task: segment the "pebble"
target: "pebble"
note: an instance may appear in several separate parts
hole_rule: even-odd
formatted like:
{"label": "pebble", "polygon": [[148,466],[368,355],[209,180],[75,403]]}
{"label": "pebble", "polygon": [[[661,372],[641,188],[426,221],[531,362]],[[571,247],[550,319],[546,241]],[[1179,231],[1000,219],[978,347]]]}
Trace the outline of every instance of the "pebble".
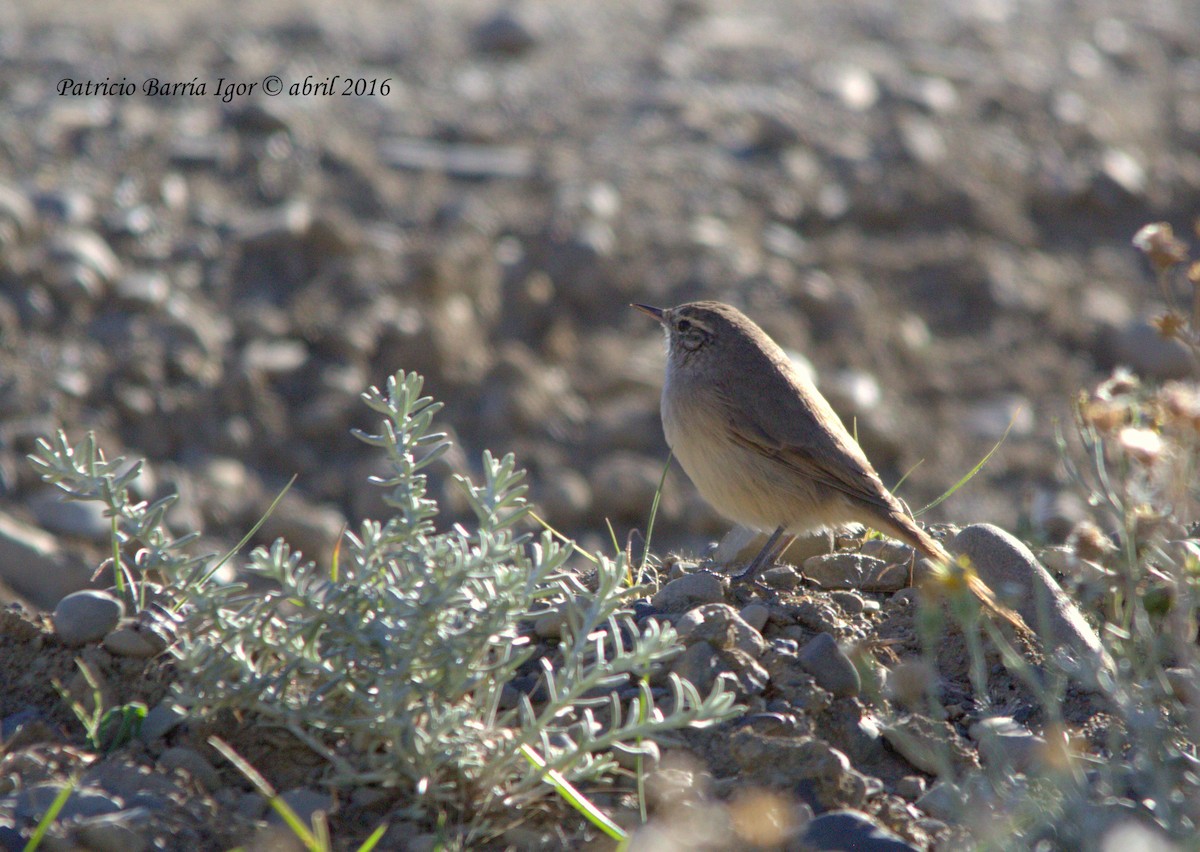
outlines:
{"label": "pebble", "polygon": [[136,620],[126,619],[124,624],[107,634],[103,640],[104,647],[114,655],[132,658],[147,659],[165,651],[166,643],[153,631],[143,628]]}
{"label": "pebble", "polygon": [[[329,794],[310,788],[295,788],[281,793],[281,798],[297,815],[305,825],[312,825],[313,816],[318,811],[331,812],[333,804]],[[283,824],[283,820],[272,807],[267,817],[268,824],[278,825]]]}
{"label": "pebble", "polygon": [[147,823],[152,815],[145,808],[133,808],[82,820],[75,826],[73,834],[90,852],[142,852],[150,846],[149,825],[138,826],[138,823]]}
{"label": "pebble", "polygon": [[220,774],[214,766],[198,752],[193,749],[182,746],[177,746],[166,749],[158,759],[158,767],[167,772],[175,770],[182,770],[188,773],[201,787],[210,792],[214,791],[220,788],[222,784]]}
{"label": "pebble", "polygon": [[165,698],[149,710],[139,730],[138,739],[145,743],[154,742],[167,734],[187,718],[186,712],[178,705]]}
{"label": "pebble", "polygon": [[1024,773],[1037,766],[1039,754],[1044,753],[1046,741],[1009,716],[998,716],[980,720],[971,725],[968,731],[971,738],[978,744],[980,759],[985,766],[1007,768]]}
{"label": "pebble", "polygon": [[60,547],[56,538],[44,530],[18,520],[0,511],[0,581],[10,586],[32,604],[45,609],[51,608],[64,596],[85,586],[90,579],[91,569],[78,558],[67,554]]}
{"label": "pebble", "polygon": [[76,537],[99,543],[107,543],[112,535],[111,520],[104,515],[105,507],[98,501],[65,500],[59,488],[41,490],[27,501],[27,505],[41,527],[54,533]]}
{"label": "pebble", "polygon": [[701,641],[689,645],[683,652],[671,661],[670,671],[693,684],[703,695],[710,692],[715,682],[718,671],[718,661],[716,649],[707,642]]}
{"label": "pebble", "polygon": [[480,23],[475,29],[472,35],[472,42],[475,49],[482,54],[512,58],[525,54],[537,45],[538,41],[536,36],[524,22],[510,11],[505,9]]}
{"label": "pebble", "polygon": [[933,722],[924,716],[913,714],[893,720],[883,728],[883,735],[888,744],[916,768],[931,775],[939,775],[947,765],[956,772],[978,770],[978,763],[974,751],[970,749],[951,725],[945,722]]}
{"label": "pebble", "polygon": [[853,663],[838,645],[834,637],[827,633],[821,633],[799,650],[798,660],[802,668],[812,676],[820,686],[839,698],[854,697],[861,691],[861,679]]}
{"label": "pebble", "polygon": [[[122,810],[122,804],[103,791],[95,788],[76,788],[70,795],[59,814],[59,820],[64,822],[73,818],[95,817],[115,813]],[[39,784],[20,791],[16,794],[14,812],[18,819],[36,821],[46,812],[62,789],[58,784]]]}
{"label": "pebble", "polygon": [[895,785],[895,790],[896,794],[909,801],[915,801],[925,794],[927,787],[926,779],[922,776],[916,775],[910,775],[900,778]]}
{"label": "pebble", "polygon": [[96,590],[84,590],[66,595],[56,606],[52,617],[56,633],[62,642],[69,646],[78,646],[98,641],[115,628],[125,612],[124,603],[109,592]]}
{"label": "pebble", "polygon": [[950,823],[957,821],[963,813],[965,803],[964,792],[954,784],[948,781],[937,781],[922,795],[914,803],[917,808],[935,818]]}
{"label": "pebble", "polygon": [[803,562],[803,571],[809,580],[824,589],[868,589],[872,591],[895,591],[907,583],[907,565],[900,571],[892,569],[900,567],[891,565],[883,560],[857,553],[835,553],[810,557]]}
{"label": "pebble", "polygon": [[753,658],[759,658],[767,646],[760,632],[747,624],[733,607],[723,603],[712,603],[691,609],[676,622],[676,630],[685,643],[696,641],[707,641],[719,650],[735,648]]}
{"label": "pebble", "polygon": [[724,588],[719,577],[711,572],[698,571],[680,577],[665,584],[652,599],[653,606],[662,613],[681,613],[699,605],[724,601]]}
{"label": "pebble", "polygon": [[861,811],[844,809],[821,814],[808,823],[801,838],[804,847],[818,850],[854,850],[858,852],[918,852],[917,849]]}
{"label": "pebble", "polygon": [[1144,319],[1136,319],[1117,331],[1113,340],[1113,351],[1115,363],[1127,366],[1135,373],[1145,378],[1168,379],[1188,378],[1196,374],[1197,363],[1188,347],[1181,340],[1164,338],[1150,322]]}
{"label": "pebble", "polygon": [[1113,664],[1095,632],[1069,597],[1023,543],[1000,528],[985,523],[965,527],[950,543],[950,552],[968,557],[974,569],[1002,600],[1010,603],[1039,637],[1045,649],[1076,658],[1079,665],[1069,664],[1072,677],[1086,688],[1094,683],[1096,665],[1112,670]]}
{"label": "pebble", "polygon": [[760,633],[766,625],[770,616],[770,608],[764,604],[756,603],[752,603],[742,608],[739,613],[742,620],[752,628]]}

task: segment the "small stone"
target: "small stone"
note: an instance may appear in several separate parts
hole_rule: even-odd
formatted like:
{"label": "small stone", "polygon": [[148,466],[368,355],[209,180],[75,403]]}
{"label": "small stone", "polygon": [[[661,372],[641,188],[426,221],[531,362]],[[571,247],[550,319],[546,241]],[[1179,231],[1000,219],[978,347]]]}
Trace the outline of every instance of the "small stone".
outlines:
{"label": "small stone", "polygon": [[968,733],[978,745],[981,760],[985,766],[1010,768],[1018,772],[1027,772],[1037,764],[1039,754],[1044,753],[1046,741],[1007,715],[982,719],[970,726]]}
{"label": "small stone", "polygon": [[753,658],[760,657],[766,646],[762,635],[743,620],[734,608],[724,603],[714,603],[696,607],[688,611],[675,625],[680,637],[686,642],[707,641],[715,647],[724,650],[735,648]]}
{"label": "small stone", "polygon": [[926,780],[923,776],[915,775],[910,775],[903,777],[896,782],[895,787],[896,794],[909,801],[915,801],[925,794],[927,786]]}
{"label": "small stone", "polygon": [[167,772],[178,769],[186,771],[201,787],[210,792],[220,789],[221,784],[220,774],[213,765],[198,752],[193,749],[181,746],[167,748],[158,759],[159,768]]}
{"label": "small stone", "polygon": [[1167,379],[1189,378],[1195,374],[1197,363],[1188,347],[1176,338],[1164,338],[1153,324],[1144,319],[1137,319],[1117,331],[1113,341],[1113,354],[1115,362],[1126,365],[1136,373],[1144,378]]}
{"label": "small stone", "polygon": [[[333,804],[329,795],[310,788],[296,788],[282,793],[281,797],[296,814],[305,825],[312,825],[312,819],[317,811],[331,812]],[[267,820],[268,824],[282,824],[282,819],[273,808],[268,815]]]}
{"label": "small stone", "polygon": [[[72,792],[59,814],[59,820],[64,822],[77,817],[87,818],[116,813],[122,809],[122,805],[101,789],[80,787]],[[20,819],[36,822],[44,815],[62,789],[58,784],[46,783],[24,789],[16,794],[14,813]]]}
{"label": "small stone", "polygon": [[707,642],[700,641],[689,645],[684,652],[671,661],[670,671],[693,685],[703,694],[710,692],[716,679],[718,664],[716,649]]}
{"label": "small stone", "polygon": [[947,781],[938,781],[914,803],[917,808],[935,818],[951,823],[957,822],[962,816],[965,800],[963,792],[955,785]]}
{"label": "small stone", "polygon": [[799,652],[798,660],[802,668],[814,678],[820,686],[839,698],[857,696],[861,689],[861,679],[851,660],[840,648],[833,636],[827,633],[822,633],[806,644]]}
{"label": "small stone", "polygon": [[119,277],[115,284],[115,294],[121,300],[134,306],[148,308],[159,308],[165,304],[171,293],[171,283],[166,274],[159,271],[134,271]]}
{"label": "small stone", "polygon": [[724,589],[719,577],[708,571],[699,571],[679,577],[665,584],[652,599],[652,605],[662,613],[677,613],[684,612],[698,605],[724,601]]}
{"label": "small stone", "polygon": [[802,585],[803,577],[794,567],[785,564],[766,569],[761,573],[761,581],[766,585],[772,588],[786,591],[795,589]]}
{"label": "small stone", "polygon": [[864,579],[868,574],[877,575],[889,566],[882,560],[856,553],[835,553],[810,557],[803,564],[803,571],[810,581],[825,589],[848,589],[861,588]]}
{"label": "small stone", "polygon": [[52,618],[56,633],[62,642],[69,646],[78,646],[98,641],[115,628],[125,612],[124,603],[108,592],[96,590],[83,590],[65,596],[56,606]]}
{"label": "small stone", "polygon": [[104,647],[113,655],[141,659],[147,659],[163,652],[167,644],[152,632],[141,629],[136,621],[129,620],[124,626],[120,626],[106,635],[103,640]]}
{"label": "small stone", "polygon": [[538,40],[530,28],[510,11],[503,10],[479,24],[472,35],[472,41],[475,49],[481,53],[495,56],[516,57],[527,52],[537,45]]}
{"label": "small stone", "polygon": [[978,770],[978,763],[973,750],[969,748],[951,725],[946,722],[934,722],[923,716],[914,714],[894,720],[883,729],[883,735],[888,744],[916,768],[931,775],[938,775],[947,767],[957,771]]}
{"label": "small stone", "polygon": [[801,838],[804,847],[818,850],[854,850],[858,852],[917,852],[917,849],[861,811],[845,809],[824,813],[808,823]]}
{"label": "small stone", "polygon": [[851,615],[861,614],[865,607],[865,603],[862,597],[855,593],[846,591],[834,591],[829,594],[830,599],[838,603],[844,612]]}
{"label": "small stone", "polygon": [[185,711],[178,705],[168,700],[164,699],[149,710],[143,721],[138,733],[138,739],[146,743],[150,743],[164,736],[187,718]]}
{"label": "small stone", "polygon": [[93,542],[106,543],[112,535],[111,520],[105,517],[103,505],[97,501],[66,500],[59,489],[41,490],[29,500],[27,505],[40,526],[54,533],[82,538]]}
{"label": "small stone", "polygon": [[79,559],[69,555],[61,549],[56,538],[40,528],[22,522],[0,511],[0,581],[10,586],[32,604],[45,609],[51,608],[64,596],[86,585],[92,571]]}
{"label": "small stone", "polygon": [[135,808],[83,820],[74,828],[74,835],[92,852],[142,852],[149,847],[150,841],[146,832],[135,826],[139,822],[148,822],[150,812],[143,808]]}
{"label": "small stone", "polygon": [[770,615],[770,608],[763,604],[757,603],[752,603],[742,608],[738,615],[752,628],[760,633],[766,625]]}

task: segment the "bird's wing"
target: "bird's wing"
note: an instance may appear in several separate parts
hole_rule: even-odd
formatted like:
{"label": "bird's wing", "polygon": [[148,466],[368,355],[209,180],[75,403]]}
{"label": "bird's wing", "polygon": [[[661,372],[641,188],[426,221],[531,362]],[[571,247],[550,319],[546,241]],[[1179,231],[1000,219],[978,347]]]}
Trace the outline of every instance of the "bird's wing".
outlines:
{"label": "bird's wing", "polygon": [[[792,469],[800,476],[807,477],[840,492],[855,501],[880,510],[889,515],[900,509],[865,455],[828,404],[815,390],[781,380],[778,387],[764,386],[761,391],[772,396],[775,409],[781,415],[768,422],[754,411],[739,410],[725,401],[725,413],[731,436],[735,441]],[[721,394],[723,402],[729,398]]]}

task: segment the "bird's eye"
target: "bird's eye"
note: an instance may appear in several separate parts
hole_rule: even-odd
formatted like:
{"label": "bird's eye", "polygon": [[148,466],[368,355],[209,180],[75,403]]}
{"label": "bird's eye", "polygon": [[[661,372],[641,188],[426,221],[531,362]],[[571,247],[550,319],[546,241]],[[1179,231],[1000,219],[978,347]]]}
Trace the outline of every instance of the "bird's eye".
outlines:
{"label": "bird's eye", "polygon": [[685,332],[689,331],[692,327],[692,322],[686,319],[681,319],[677,324],[677,330],[681,332]]}

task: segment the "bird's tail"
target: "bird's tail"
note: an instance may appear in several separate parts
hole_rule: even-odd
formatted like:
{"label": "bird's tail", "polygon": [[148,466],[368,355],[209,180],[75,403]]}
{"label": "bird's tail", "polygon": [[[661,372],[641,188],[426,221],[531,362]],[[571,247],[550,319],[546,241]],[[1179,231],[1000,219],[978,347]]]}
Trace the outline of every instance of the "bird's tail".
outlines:
{"label": "bird's tail", "polygon": [[958,582],[962,582],[987,611],[1007,622],[1025,639],[1032,640],[1035,636],[1020,614],[1000,601],[990,586],[977,574],[972,566],[962,564],[951,555],[940,542],[936,540],[906,515],[901,514],[898,518],[892,519],[888,529],[883,530],[908,544],[930,559],[944,567],[945,584],[947,588]]}

